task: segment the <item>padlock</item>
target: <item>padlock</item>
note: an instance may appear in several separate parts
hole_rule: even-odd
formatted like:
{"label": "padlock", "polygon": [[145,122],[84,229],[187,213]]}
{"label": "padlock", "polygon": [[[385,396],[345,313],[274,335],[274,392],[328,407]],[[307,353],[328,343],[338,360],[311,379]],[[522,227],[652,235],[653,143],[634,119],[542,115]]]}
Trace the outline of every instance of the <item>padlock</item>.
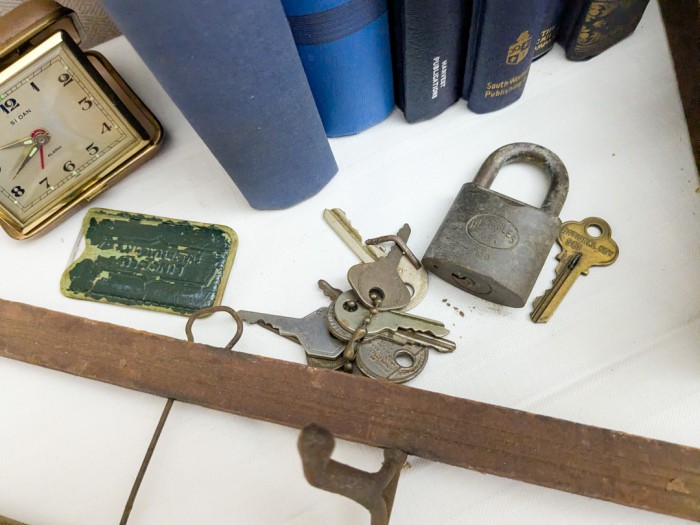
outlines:
{"label": "padlock", "polygon": [[[423,257],[425,267],[440,278],[472,294],[492,302],[513,307],[524,306],[556,238],[562,221],[558,217],[568,192],[568,176],[566,168],[558,156],[544,147],[529,143],[514,143],[502,147],[492,153],[483,164],[473,182],[464,184]],[[498,172],[505,164],[522,161],[540,166],[550,178],[550,188],[540,209],[489,189]]]}

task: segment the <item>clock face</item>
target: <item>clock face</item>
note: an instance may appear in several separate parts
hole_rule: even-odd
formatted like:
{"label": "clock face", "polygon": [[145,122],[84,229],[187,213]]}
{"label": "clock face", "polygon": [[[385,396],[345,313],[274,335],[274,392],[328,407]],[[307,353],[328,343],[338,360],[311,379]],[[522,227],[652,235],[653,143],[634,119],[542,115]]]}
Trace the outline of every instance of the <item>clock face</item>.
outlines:
{"label": "clock face", "polygon": [[117,167],[124,159],[143,146],[145,140],[119,108],[105,92],[105,88],[96,82],[58,32],[0,74],[0,212],[21,228],[42,221],[88,190]]}

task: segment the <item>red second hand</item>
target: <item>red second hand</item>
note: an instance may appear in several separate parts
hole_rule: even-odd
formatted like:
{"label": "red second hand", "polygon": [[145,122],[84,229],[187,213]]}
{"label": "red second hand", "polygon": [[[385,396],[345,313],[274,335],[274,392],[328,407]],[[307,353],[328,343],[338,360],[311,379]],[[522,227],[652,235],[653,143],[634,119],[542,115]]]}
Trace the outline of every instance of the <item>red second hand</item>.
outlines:
{"label": "red second hand", "polygon": [[[44,157],[43,150],[43,145],[40,145],[39,148],[41,167],[42,171],[45,167]],[[31,137],[33,138],[36,134],[41,133],[46,133],[48,132],[44,129],[37,129],[32,132]]]}

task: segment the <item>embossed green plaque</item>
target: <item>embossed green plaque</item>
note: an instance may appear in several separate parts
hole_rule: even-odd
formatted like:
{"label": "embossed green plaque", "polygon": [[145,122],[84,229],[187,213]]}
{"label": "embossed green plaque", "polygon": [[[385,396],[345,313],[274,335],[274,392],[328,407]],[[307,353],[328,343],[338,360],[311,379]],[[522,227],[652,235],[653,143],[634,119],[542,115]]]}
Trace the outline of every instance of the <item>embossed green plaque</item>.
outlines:
{"label": "embossed green plaque", "polygon": [[236,233],[230,227],[97,208],[89,209],[83,222],[82,233],[85,239],[85,249],[65,271],[61,280],[61,292],[68,297],[131,306],[177,314],[188,315],[202,308],[220,304],[223,293],[235,255],[238,242]]}

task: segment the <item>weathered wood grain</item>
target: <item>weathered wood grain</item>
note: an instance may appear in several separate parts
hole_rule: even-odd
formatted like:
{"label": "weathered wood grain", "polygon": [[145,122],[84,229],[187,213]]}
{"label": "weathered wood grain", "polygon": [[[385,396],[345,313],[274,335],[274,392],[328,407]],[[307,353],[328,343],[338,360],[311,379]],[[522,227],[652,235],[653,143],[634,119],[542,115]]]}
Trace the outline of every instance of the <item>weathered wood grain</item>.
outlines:
{"label": "weathered wood grain", "polygon": [[23,523],[1,516],[0,517],[0,525],[24,525]]}
{"label": "weathered wood grain", "polygon": [[21,304],[0,300],[0,356],[193,404],[298,428],[314,422],[330,430],[336,437],[379,447],[394,448],[428,459],[683,518],[700,520],[700,450],[655,440],[375,380],[237,352],[225,352],[215,348],[99,322]]}

